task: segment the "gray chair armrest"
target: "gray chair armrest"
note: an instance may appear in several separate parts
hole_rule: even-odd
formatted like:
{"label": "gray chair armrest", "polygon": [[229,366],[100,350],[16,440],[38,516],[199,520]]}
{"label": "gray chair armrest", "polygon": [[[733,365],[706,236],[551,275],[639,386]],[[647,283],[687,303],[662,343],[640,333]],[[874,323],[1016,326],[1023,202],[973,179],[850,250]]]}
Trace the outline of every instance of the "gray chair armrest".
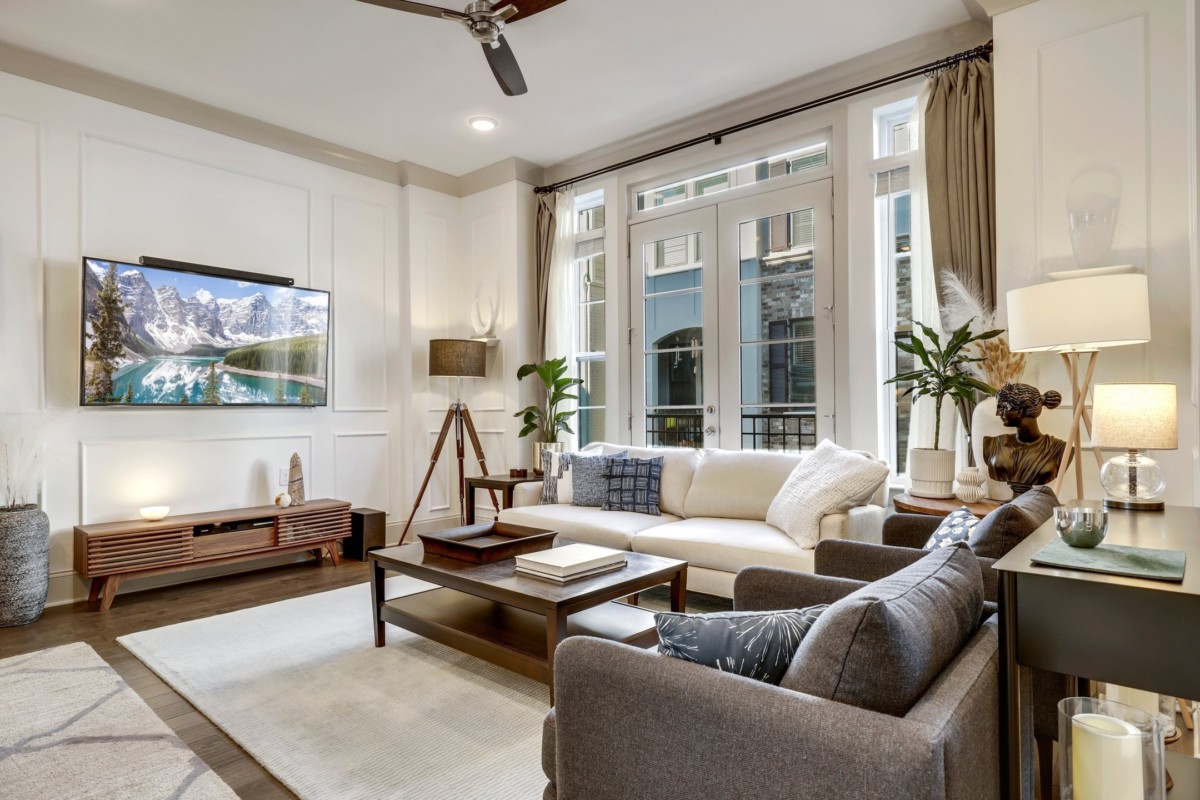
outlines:
{"label": "gray chair armrest", "polygon": [[747,567],[739,571],[735,578],[734,589],[734,605],[737,610],[772,610],[798,608],[835,602],[864,585],[862,582],[832,577],[823,577],[791,570],[768,567]]}
{"label": "gray chair armrest", "polygon": [[884,520],[882,533],[882,543],[886,545],[921,549],[943,519],[939,517],[916,514],[898,513],[890,516]]}
{"label": "gray chair armrest", "polygon": [[557,796],[563,800],[611,800],[615,798],[653,798],[657,800],[724,800],[751,797],[761,800],[793,800],[798,797],[865,800],[943,796],[945,749],[936,726],[836,703],[610,641],[580,636],[566,639],[555,652],[555,736]]}
{"label": "gray chair armrest", "polygon": [[872,582],[888,576],[928,555],[925,550],[840,540],[819,541],[814,553],[814,570],[817,575],[845,578],[866,582]]}
{"label": "gray chair armrest", "polygon": [[544,800],[550,800],[557,797],[557,788],[555,784],[556,736],[556,716],[553,707],[543,719],[542,762],[543,772],[549,781],[544,793]]}

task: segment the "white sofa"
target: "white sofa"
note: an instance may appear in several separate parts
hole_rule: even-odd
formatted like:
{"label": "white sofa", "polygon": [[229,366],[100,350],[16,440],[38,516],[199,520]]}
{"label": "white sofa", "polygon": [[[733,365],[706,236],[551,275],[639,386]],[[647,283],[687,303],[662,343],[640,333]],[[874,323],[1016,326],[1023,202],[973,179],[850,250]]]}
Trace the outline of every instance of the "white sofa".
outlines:
{"label": "white sofa", "polygon": [[[558,530],[565,539],[689,561],[688,589],[732,598],[735,573],[745,567],[759,564],[813,573],[813,550],[801,548],[792,538],[765,521],[769,505],[804,454],[681,448],[640,448],[598,443],[585,447],[583,452],[610,454],[627,449],[631,458],[664,456],[660,502],[661,516],[560,504],[539,505],[542,483],[518,484],[512,508],[501,511],[499,519],[508,523]],[[880,543],[887,489],[885,479],[866,504],[821,518],[819,536]]]}

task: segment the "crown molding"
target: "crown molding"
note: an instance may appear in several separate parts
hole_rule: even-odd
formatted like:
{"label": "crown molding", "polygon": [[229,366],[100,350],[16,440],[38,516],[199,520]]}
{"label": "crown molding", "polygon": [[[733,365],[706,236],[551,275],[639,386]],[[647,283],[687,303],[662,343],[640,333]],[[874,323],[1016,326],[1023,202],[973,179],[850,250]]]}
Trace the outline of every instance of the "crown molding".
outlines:
{"label": "crown molding", "polygon": [[[1005,12],[1027,5],[1037,2],[1037,0],[963,0],[965,6],[967,3],[978,4],[989,17],[994,17],[999,14]],[[969,4],[967,9],[970,10]]]}

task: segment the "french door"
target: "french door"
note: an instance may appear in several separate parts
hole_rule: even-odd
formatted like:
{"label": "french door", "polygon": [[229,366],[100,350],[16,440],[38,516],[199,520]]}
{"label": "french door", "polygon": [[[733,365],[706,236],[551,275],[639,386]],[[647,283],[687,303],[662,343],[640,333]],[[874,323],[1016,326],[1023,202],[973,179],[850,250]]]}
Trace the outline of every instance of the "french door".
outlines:
{"label": "french door", "polygon": [[831,180],[822,180],[704,207],[630,226],[632,440],[645,444],[795,451],[814,447],[822,438],[833,436],[833,321]]}

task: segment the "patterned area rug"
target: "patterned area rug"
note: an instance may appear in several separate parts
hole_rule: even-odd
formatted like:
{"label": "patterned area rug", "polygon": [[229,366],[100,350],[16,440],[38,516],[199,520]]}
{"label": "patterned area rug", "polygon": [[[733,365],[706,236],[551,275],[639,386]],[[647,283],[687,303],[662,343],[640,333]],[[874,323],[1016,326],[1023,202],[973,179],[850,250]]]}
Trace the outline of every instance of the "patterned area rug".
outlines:
{"label": "patterned area rug", "polygon": [[[301,798],[459,800],[463,798],[516,799],[540,798],[545,782],[540,766],[541,725],[550,703],[547,686],[389,625],[386,648],[374,648],[369,586],[364,584],[125,636],[118,640]],[[430,586],[405,576],[388,580],[389,598],[426,589]]]}
{"label": "patterned area rug", "polygon": [[8,800],[44,800],[48,798],[136,798],[140,800],[228,800],[237,796],[168,727],[91,647],[78,643],[0,660],[0,795]]}

